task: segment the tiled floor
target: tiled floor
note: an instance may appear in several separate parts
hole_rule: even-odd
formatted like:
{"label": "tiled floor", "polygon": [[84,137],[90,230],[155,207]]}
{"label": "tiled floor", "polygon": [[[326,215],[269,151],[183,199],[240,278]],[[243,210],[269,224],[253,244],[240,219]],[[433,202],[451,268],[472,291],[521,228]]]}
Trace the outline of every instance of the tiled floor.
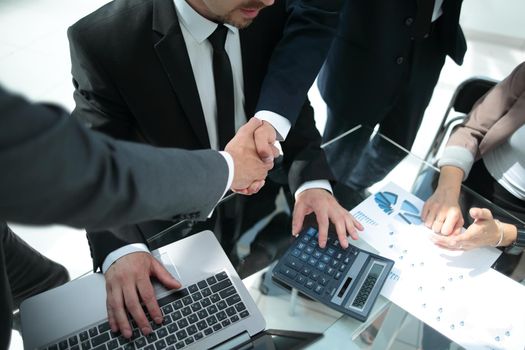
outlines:
{"label": "tiled floor", "polygon": [[[83,16],[106,2],[105,0],[1,0],[0,8],[0,83],[5,86],[34,100],[43,100],[56,102],[71,110],[73,106],[69,53],[66,34],[67,27]],[[473,32],[468,41],[469,47],[463,66],[458,67],[451,60],[447,61],[412,151],[421,156],[424,155],[435,132],[455,87],[464,80],[474,75],[480,75],[500,79],[525,58],[525,39],[510,46],[484,41],[484,36]],[[38,228],[13,225],[13,230],[46,255],[63,264],[69,269],[73,278],[91,269],[88,245],[83,231],[57,226]],[[394,345],[394,349],[417,349],[419,340],[420,324],[416,320],[410,319]],[[325,121],[325,107],[314,87],[310,94],[316,113],[318,129],[323,130]],[[22,349],[22,342],[16,333],[12,339],[11,349]]]}

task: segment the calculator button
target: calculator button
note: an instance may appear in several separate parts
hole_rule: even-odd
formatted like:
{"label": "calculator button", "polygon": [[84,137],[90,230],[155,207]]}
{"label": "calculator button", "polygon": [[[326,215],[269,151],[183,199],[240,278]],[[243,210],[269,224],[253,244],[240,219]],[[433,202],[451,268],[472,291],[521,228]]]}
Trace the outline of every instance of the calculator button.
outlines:
{"label": "calculator button", "polygon": [[322,293],[324,288],[322,288],[324,287],[320,285],[316,285],[316,288],[315,286],[314,290],[317,294],[321,294]]}
{"label": "calculator button", "polygon": [[314,285],[314,282],[312,280],[308,279],[306,283],[305,282],[305,286],[309,289],[312,289]]}
{"label": "calculator button", "polygon": [[291,256],[299,257],[300,255],[301,254],[299,249],[295,248],[295,250],[294,248],[291,254],[293,255]]}
{"label": "calculator button", "polygon": [[333,256],[336,252],[334,248],[328,248],[327,250],[327,254],[331,256]]}
{"label": "calculator button", "polygon": [[318,262],[316,267],[317,267],[318,270],[323,271],[325,270],[327,266],[326,264],[322,262]]}
{"label": "calculator button", "polygon": [[300,256],[300,258],[301,260],[306,262],[306,260],[307,262],[309,258],[308,254],[304,253],[303,252]]}
{"label": "calculator button", "polygon": [[309,267],[305,266],[301,269],[301,273],[306,276],[307,276],[311,273],[312,269]]}
{"label": "calculator button", "polygon": [[329,280],[325,277],[322,277],[318,279],[318,281],[321,285],[326,286]]}
{"label": "calculator button", "polygon": [[317,234],[317,230],[314,228],[311,227],[306,230],[306,234],[310,236],[315,236]]}
{"label": "calculator button", "polygon": [[305,250],[307,252],[305,253],[312,254],[314,252],[314,248],[311,246],[307,246]]}
{"label": "calculator button", "polygon": [[343,261],[343,263],[348,265],[350,262],[351,258],[350,257],[346,257]]}
{"label": "calculator button", "polygon": [[334,277],[336,280],[339,280],[342,274],[341,272],[337,272]]}
{"label": "calculator button", "polygon": [[334,269],[330,267],[326,270],[326,272],[328,275],[333,276],[335,272],[335,269]]}
{"label": "calculator button", "polygon": [[315,248],[317,247],[317,240],[315,239],[313,239],[308,243],[310,247]]}
{"label": "calculator button", "polygon": [[312,257],[310,257],[308,261],[308,265],[309,264],[313,266],[315,266],[317,263],[317,259],[316,259]]}
{"label": "calculator button", "polygon": [[303,265],[299,260],[295,259],[289,259],[286,263],[286,265],[294,269],[295,270],[300,271]]}
{"label": "calculator button", "polygon": [[341,260],[343,258],[343,254],[340,252],[338,253],[337,253],[335,257],[337,260]]}
{"label": "calculator button", "polygon": [[331,257],[327,255],[323,255],[321,259],[324,263],[329,263],[331,261]]}
{"label": "calculator button", "polygon": [[313,254],[314,258],[318,259],[322,257],[323,256],[322,252],[318,251],[320,250],[315,250]]}
{"label": "calculator button", "polygon": [[297,273],[298,272],[296,272],[290,268],[286,267],[282,267],[284,268],[281,268],[281,272],[288,277],[292,279],[294,279],[296,277]]}
{"label": "calculator button", "polygon": [[339,267],[339,271],[343,272],[346,268],[348,266],[344,264],[343,264]]}
{"label": "calculator button", "polygon": [[309,242],[312,237],[308,235],[302,235],[300,239],[304,242],[306,243]]}
{"label": "calculator button", "polygon": [[306,279],[303,275],[300,274],[295,278],[295,282],[296,280],[299,284],[303,285],[306,280]]}
{"label": "calculator button", "polygon": [[319,273],[314,272],[314,273],[311,274],[310,277],[312,280],[316,281],[318,280],[320,276]]}
{"label": "calculator button", "polygon": [[339,263],[337,260],[332,260],[330,264],[331,267],[336,268],[338,267]]}

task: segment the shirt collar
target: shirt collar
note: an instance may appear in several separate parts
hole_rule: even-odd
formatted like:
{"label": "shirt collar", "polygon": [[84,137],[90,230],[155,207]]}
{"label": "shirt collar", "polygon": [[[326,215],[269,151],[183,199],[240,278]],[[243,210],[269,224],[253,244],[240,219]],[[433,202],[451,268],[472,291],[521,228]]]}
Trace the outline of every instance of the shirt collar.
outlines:
{"label": "shirt collar", "polygon": [[[184,0],[174,0],[175,6],[181,23],[195,40],[199,44],[203,42],[214,32],[218,25],[217,23],[209,20],[201,15],[196,11]],[[238,34],[238,29],[235,27],[228,24],[223,24],[228,28],[230,33]]]}

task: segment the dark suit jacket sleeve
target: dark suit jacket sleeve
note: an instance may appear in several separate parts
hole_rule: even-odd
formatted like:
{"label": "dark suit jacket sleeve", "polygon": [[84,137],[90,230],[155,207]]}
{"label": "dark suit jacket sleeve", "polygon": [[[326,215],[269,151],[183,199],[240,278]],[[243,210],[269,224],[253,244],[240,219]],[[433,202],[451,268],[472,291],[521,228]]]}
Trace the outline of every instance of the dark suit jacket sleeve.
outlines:
{"label": "dark suit jacket sleeve", "polygon": [[255,111],[266,110],[274,112],[290,120],[291,124],[295,124],[297,117],[305,102],[308,91],[312,85],[325,59],[333,39],[338,22],[339,13],[343,0],[287,0],[287,7],[289,14],[282,38],[273,53],[263,84],[257,106]]}
{"label": "dark suit jacket sleeve", "polygon": [[55,107],[31,104],[22,98],[10,94],[0,87],[0,163],[2,167],[0,174],[0,219],[4,220],[36,225],[58,223],[80,228],[106,228],[153,219],[180,218],[205,219],[222,195],[228,178],[227,165],[223,157],[215,151],[187,151],[171,149],[159,149],[149,146],[117,141],[96,132],[88,130],[61,110]]}

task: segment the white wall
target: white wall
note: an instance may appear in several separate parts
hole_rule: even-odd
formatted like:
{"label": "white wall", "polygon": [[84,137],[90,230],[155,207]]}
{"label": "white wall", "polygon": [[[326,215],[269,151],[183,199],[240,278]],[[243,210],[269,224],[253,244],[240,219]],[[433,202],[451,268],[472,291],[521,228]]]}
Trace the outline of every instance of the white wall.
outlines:
{"label": "white wall", "polygon": [[509,39],[513,39],[522,45],[525,44],[525,0],[464,0],[462,10],[461,23],[466,33],[473,32],[478,34],[487,33],[487,41],[499,37],[506,37]]}

